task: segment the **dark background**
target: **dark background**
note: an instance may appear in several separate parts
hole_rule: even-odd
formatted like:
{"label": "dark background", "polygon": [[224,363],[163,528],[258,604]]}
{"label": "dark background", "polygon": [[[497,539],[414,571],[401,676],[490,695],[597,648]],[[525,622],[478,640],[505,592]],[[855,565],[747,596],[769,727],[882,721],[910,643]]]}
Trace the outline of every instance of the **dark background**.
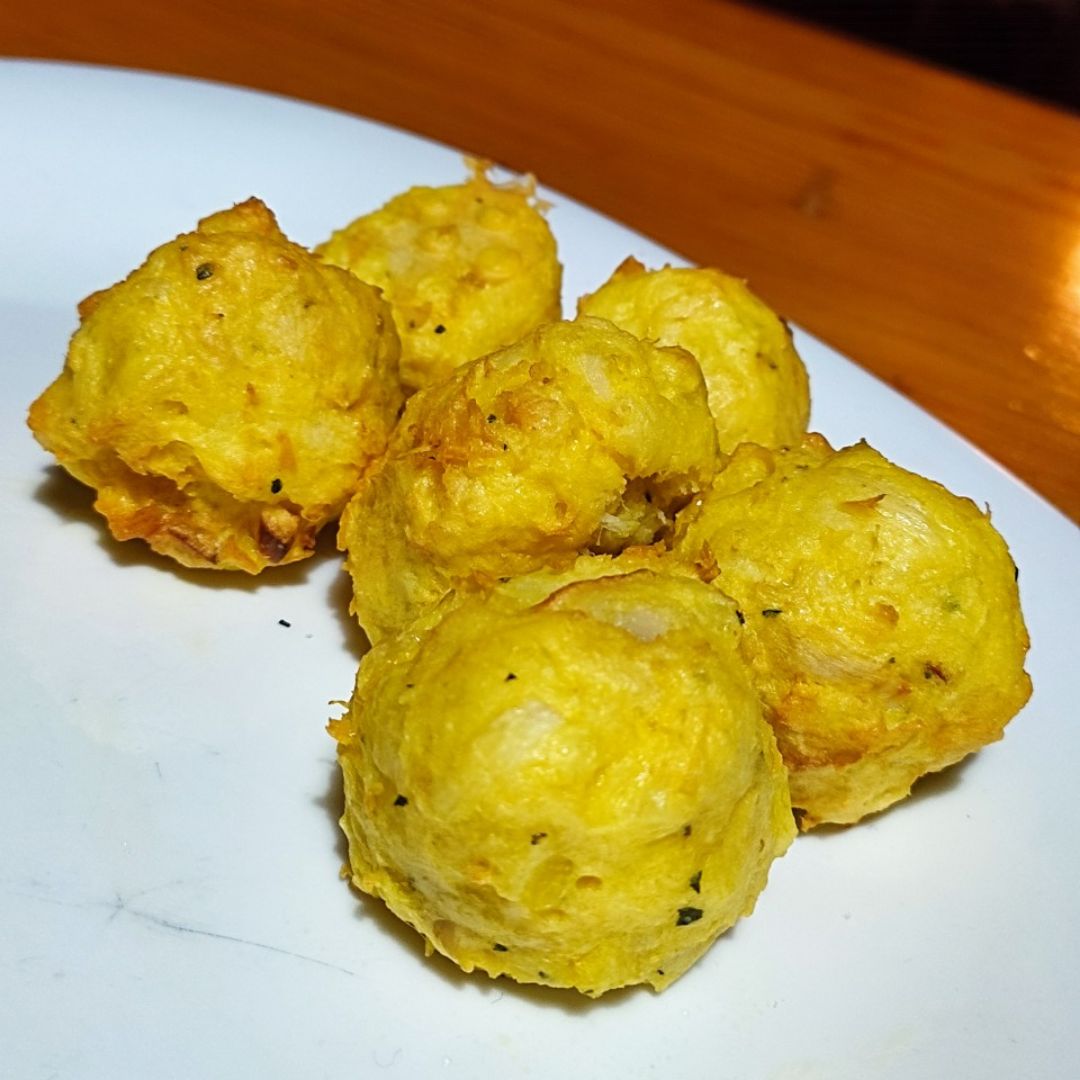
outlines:
{"label": "dark background", "polygon": [[1080,0],[746,0],[753,6],[768,8],[990,82],[1080,113]]}

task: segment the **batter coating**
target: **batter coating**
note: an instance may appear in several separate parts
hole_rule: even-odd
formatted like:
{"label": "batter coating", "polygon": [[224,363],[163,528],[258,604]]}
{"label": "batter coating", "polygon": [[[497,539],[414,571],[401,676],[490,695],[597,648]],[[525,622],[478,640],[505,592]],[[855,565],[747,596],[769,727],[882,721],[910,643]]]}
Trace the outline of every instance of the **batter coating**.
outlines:
{"label": "batter coating", "polygon": [[399,347],[389,310],[376,291],[338,268],[326,266],[282,234],[271,211],[254,199],[202,220],[196,230],[162,246],[125,280],[84,300],[62,374],[31,406],[28,422],[39,442],[76,478],[97,489],[96,507],[118,539],[142,538],[157,551],[187,566],[258,571],[309,556],[320,527],[337,517],[371,459],[383,451],[404,395],[396,370]]}
{"label": "batter coating", "polygon": [[578,313],[607,319],[638,337],[664,345],[679,345],[696,357],[704,373],[721,451],[727,454],[744,441],[774,447],[798,443],[806,431],[809,414],[809,390],[806,370],[794,347],[788,327],[738,279],[709,268],[665,268],[649,272],[638,260],[629,257],[597,291],[580,299]]}
{"label": "batter coating", "polygon": [[893,465],[863,442],[835,453],[820,436],[810,436],[803,446],[784,452],[741,446],[709,492],[684,511],[677,523],[674,551],[735,600],[745,621],[742,645],[791,776],[792,803],[803,811],[803,829],[822,822],[851,823],[906,796],[917,777],[943,768],[1002,736],[1005,725],[1030,696],[1030,680],[1022,668],[1029,641],[1020,610],[1015,569],[1004,542],[980,509],[937,484]]}
{"label": "batter coating", "polygon": [[707,485],[716,468],[715,432],[699,367],[685,351],[648,346],[603,320],[582,319],[543,326],[511,347],[462,367],[449,379],[410,398],[384,459],[365,479],[343,515],[339,538],[354,585],[353,610],[372,642],[406,625],[418,612],[453,589],[480,587],[543,567],[566,566],[583,551],[616,553],[631,545],[651,543],[669,526],[674,513]]}
{"label": "batter coating", "polygon": [[391,306],[402,343],[401,378],[413,390],[445,379],[456,366],[512,343],[542,323],[561,318],[561,267],[557,258],[556,243],[535,196],[532,178],[496,185],[489,180],[483,163],[473,163],[473,174],[464,184],[442,187],[416,187],[396,197],[380,209],[350,223],[317,249],[329,263],[346,268],[383,291]]}
{"label": "batter coating", "polygon": [[455,597],[364,657],[348,714],[331,724],[346,785],[344,818],[354,884],[379,898],[460,967],[599,995],[620,986],[645,982],[661,990],[683,973],[725,929],[752,910],[773,859],[785,851],[795,832],[782,764],[736,645],[740,629],[731,602],[701,582],[641,572],[567,585],[527,608],[501,592]]}

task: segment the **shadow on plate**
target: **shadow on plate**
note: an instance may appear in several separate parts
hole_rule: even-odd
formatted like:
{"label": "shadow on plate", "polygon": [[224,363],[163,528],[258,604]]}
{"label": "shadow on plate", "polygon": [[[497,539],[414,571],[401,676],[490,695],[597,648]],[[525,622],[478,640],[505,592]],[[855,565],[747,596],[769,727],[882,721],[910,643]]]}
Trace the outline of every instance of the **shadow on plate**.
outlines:
{"label": "shadow on plate", "polygon": [[[652,993],[647,987],[627,987],[609,992],[597,999],[591,999],[575,991],[530,984],[520,984],[505,976],[491,979],[481,970],[468,975],[437,951],[427,958],[424,952],[424,938],[417,931],[395,916],[381,900],[363,893],[350,884],[350,889],[358,901],[356,912],[358,919],[374,924],[380,933],[394,940],[410,957],[423,963],[425,971],[430,971],[449,987],[460,992],[477,992],[494,991],[499,996],[486,998],[492,1003],[502,995],[544,1008],[556,1009],[569,1015],[587,1015],[595,1010],[613,1007],[631,995]],[[348,844],[338,822],[344,810],[344,793],[341,772],[334,766],[325,795],[314,801],[327,812],[336,836],[335,853],[343,868],[348,862]],[[733,935],[729,930],[724,938]]]}
{"label": "shadow on plate", "polygon": [[324,529],[318,539],[315,552],[310,558],[258,575],[249,575],[242,571],[202,570],[188,568],[165,556],[158,554],[142,541],[118,541],[109,533],[102,516],[93,509],[95,491],[70,477],[60,466],[52,465],[46,468],[42,480],[34,492],[34,499],[68,522],[88,524],[95,529],[99,544],[117,567],[148,566],[169,572],[184,581],[197,586],[252,592],[268,584],[283,586],[299,584],[306,580],[316,565],[336,555],[333,528]]}
{"label": "shadow on plate", "polygon": [[[351,578],[342,565],[332,581],[327,595],[329,604],[341,626],[344,644],[356,658],[357,662],[370,650],[371,646],[365,633],[349,609],[353,593]],[[320,546],[324,538],[320,537]]]}

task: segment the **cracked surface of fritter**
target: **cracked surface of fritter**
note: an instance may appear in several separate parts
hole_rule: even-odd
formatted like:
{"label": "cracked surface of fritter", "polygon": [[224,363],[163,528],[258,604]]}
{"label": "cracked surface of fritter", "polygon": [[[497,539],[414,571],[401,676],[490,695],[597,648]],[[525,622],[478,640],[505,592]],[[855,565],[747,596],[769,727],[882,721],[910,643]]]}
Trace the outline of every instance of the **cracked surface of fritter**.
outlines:
{"label": "cracked surface of fritter", "polygon": [[516,341],[541,323],[558,319],[561,314],[561,272],[555,240],[536,200],[531,178],[500,185],[490,182],[482,165],[477,164],[469,181],[459,185],[413,188],[333,234],[318,250],[327,261],[350,270],[361,279],[381,288],[392,307],[402,345],[402,380],[413,390],[440,381],[459,365]]}
{"label": "cracked surface of fritter", "polygon": [[741,280],[709,268],[665,268],[649,272],[637,259],[626,259],[603,286],[578,302],[578,313],[605,318],[642,339],[686,348],[700,363],[708,386],[710,407],[716,420],[720,450],[728,454],[742,441],[777,447],[799,443],[806,430],[809,414],[809,390],[806,370],[794,347],[789,329]]}
{"label": "cracked surface of fritter", "polygon": [[388,309],[375,290],[338,268],[329,267],[283,236],[270,210],[253,199],[200,221],[198,228],[158,248],[122,282],[85,299],[62,373],[31,407],[29,421],[36,437],[73,476],[97,490],[96,506],[118,539],[139,538],[186,566],[257,571],[310,555],[318,529],[338,515],[369,461],[384,449],[403,397],[397,367],[399,346]]}
{"label": "cracked surface of fritter", "polygon": [[545,585],[451,597],[404,632],[377,645],[361,664],[349,713],[329,725],[338,744],[347,800],[342,826],[348,838],[353,881],[422,933],[430,946],[465,969],[596,994],[643,982],[661,990],[683,973],[727,927],[752,911],[774,858],[784,853],[795,832],[783,766],[736,645],[740,630],[732,602],[699,581],[641,571],[564,585],[540,600]]}
{"label": "cracked surface of fritter", "polygon": [[1030,696],[1030,680],[1022,668],[1029,642],[1020,609],[1015,569],[1003,540],[976,504],[893,464],[864,443],[836,452],[819,436],[810,436],[802,446],[783,453],[743,445],[705,495],[685,510],[677,522],[674,552],[735,600],[745,621],[742,643],[791,776],[792,803],[803,811],[803,828],[823,822],[851,823],[906,796],[918,776],[942,769],[1001,736],[1005,725]]}
{"label": "cracked surface of fritter", "polygon": [[544,567],[567,565],[582,551],[615,553],[630,545],[650,543],[669,526],[673,513],[707,485],[716,468],[715,433],[699,368],[685,351],[648,346],[604,321],[586,319],[545,325],[511,347],[463,366],[452,377],[411,397],[383,460],[367,475],[343,514],[339,538],[354,585],[353,610],[372,641],[406,624],[420,610],[453,589],[481,586]]}

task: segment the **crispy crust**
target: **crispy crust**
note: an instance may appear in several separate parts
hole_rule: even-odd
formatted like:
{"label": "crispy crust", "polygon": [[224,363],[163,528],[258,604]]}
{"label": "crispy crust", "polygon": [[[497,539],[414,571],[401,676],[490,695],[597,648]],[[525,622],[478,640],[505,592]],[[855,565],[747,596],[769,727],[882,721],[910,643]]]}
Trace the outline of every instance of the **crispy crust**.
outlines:
{"label": "crispy crust", "polygon": [[309,556],[319,529],[338,515],[366,467],[384,448],[404,395],[397,374],[398,345],[389,312],[374,290],[337,268],[328,267],[283,236],[269,210],[255,199],[201,221],[197,230],[156,249],[124,282],[89,296],[80,306],[81,325],[73,337],[63,372],[31,407],[28,421],[37,438],[71,474],[98,490],[96,505],[118,539],[143,539],[157,551],[189,567],[259,571]]}
{"label": "crispy crust", "polygon": [[391,305],[402,345],[401,377],[412,390],[446,379],[457,366],[514,342],[542,323],[560,318],[562,268],[531,177],[496,185],[487,176],[487,163],[472,162],[472,176],[461,185],[413,188],[340,230],[316,250],[329,262],[380,288]]}
{"label": "crispy crust", "polygon": [[1022,668],[1028,645],[1012,563],[1003,541],[976,505],[894,465],[864,443],[836,453],[819,436],[786,453],[741,446],[709,492],[679,517],[673,552],[736,601],[745,620],[742,650],[752,670],[791,777],[792,803],[803,811],[804,829],[823,822],[851,823],[906,796],[918,776],[944,768],[997,738],[1030,695],[1030,680]]}
{"label": "crispy crust", "polygon": [[574,988],[593,996],[636,982],[662,989],[686,971],[719,934],[752,910],[774,860],[795,836],[784,770],[736,647],[738,627],[731,602],[691,578],[661,576],[647,569],[620,575],[618,558],[579,559],[577,574],[501,586],[492,593],[453,597],[365,657],[348,714],[331,725],[345,779],[346,809],[341,823],[348,837],[352,880],[424,935],[429,945],[463,967],[526,982]]}
{"label": "crispy crust", "polygon": [[568,565],[583,551],[612,552],[653,540],[668,527],[675,512],[708,484],[716,466],[715,435],[699,368],[684,351],[647,345],[603,321],[587,319],[544,326],[511,347],[462,367],[448,381],[418,393],[409,401],[384,460],[364,480],[343,516],[339,537],[354,584],[354,610],[372,641],[400,627],[451,589],[480,587],[504,577]]}
{"label": "crispy crust", "polygon": [[711,268],[664,268],[650,272],[634,258],[627,258],[597,291],[578,300],[579,314],[605,318],[642,339],[682,347],[695,356],[704,373],[721,451],[728,453],[746,441],[774,448],[798,443],[805,433],[809,415],[809,385],[805,368],[796,351],[789,328],[740,280]]}

